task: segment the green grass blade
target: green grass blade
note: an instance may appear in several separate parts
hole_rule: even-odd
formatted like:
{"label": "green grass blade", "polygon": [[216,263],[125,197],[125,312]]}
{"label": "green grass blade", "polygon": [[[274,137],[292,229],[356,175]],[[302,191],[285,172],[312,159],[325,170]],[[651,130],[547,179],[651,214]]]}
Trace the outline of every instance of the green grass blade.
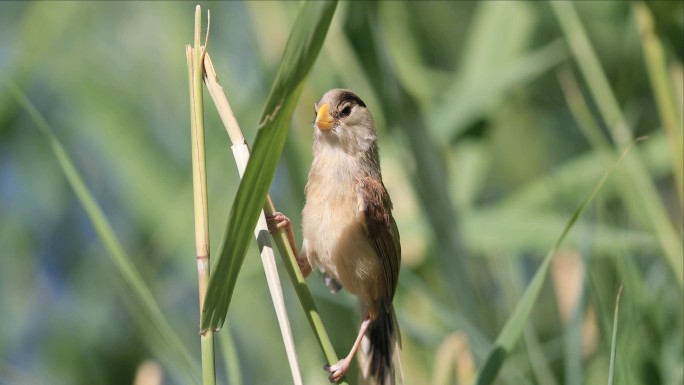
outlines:
{"label": "green grass blade", "polygon": [[199,367],[168,322],[141,275],[136,269],[130,258],[117,238],[109,222],[95,199],[83,180],[66,151],[51,129],[50,125],[22,91],[10,80],[0,79],[4,82],[11,94],[28,113],[40,131],[47,139],[65,176],[83,207],[103,245],[110,255],[115,266],[139,303],[146,316],[154,325],[167,345],[167,347],[173,354],[174,359],[166,362],[167,367],[173,367],[181,364],[191,380],[195,383],[199,383],[197,376]]}
{"label": "green grass blade", "polygon": [[608,385],[612,385],[614,380],[614,375],[615,361],[617,342],[618,317],[619,313],[619,306],[622,293],[623,286],[620,285],[617,296],[616,300],[614,316],[611,347],[610,358],[610,365],[608,381]]}
{"label": "green grass blade", "polygon": [[551,260],[573,226],[584,210],[600,191],[610,175],[621,161],[628,153],[632,146],[629,146],[620,157],[603,176],[593,190],[580,204],[568,221],[562,233],[544,259],[524,293],[514,311],[505,324],[488,356],[478,372],[473,384],[480,385],[492,384],[496,379],[501,367],[521,336],[530,314],[538,298],[547,275]]}
{"label": "green grass blade", "polygon": [[258,131],[251,156],[231,209],[226,232],[214,273],[210,280],[205,300],[201,326],[204,330],[208,328],[215,329],[220,328],[225,319],[238,275],[251,237],[257,222],[259,212],[262,208],[284,145],[291,116],[306,78],[320,50],[337,5],[336,1],[330,2],[306,2],[300,11],[290,35],[279,70],[260,118]]}
{"label": "green grass blade", "polygon": [[[577,12],[574,3],[568,2],[553,1],[549,3],[557,18],[569,45],[574,58],[596,103],[605,125],[609,130],[613,140],[618,148],[625,148],[635,141],[606,75],[599,61]],[[658,239],[661,245],[663,258],[670,264],[672,272],[681,290],[684,285],[684,255],[681,237],[671,222],[666,209],[651,178],[648,174],[640,157],[634,156],[625,161],[626,165],[625,169],[629,179],[625,182],[626,194],[630,193],[634,196],[633,201],[638,202],[635,209],[639,210]]]}

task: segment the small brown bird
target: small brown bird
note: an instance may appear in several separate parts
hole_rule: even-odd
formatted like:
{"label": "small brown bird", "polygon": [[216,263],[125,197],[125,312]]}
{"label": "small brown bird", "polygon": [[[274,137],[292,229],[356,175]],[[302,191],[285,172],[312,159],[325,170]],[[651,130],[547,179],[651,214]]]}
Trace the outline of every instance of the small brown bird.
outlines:
{"label": "small brown bird", "polygon": [[[377,385],[394,385],[397,372],[401,373],[398,349],[401,339],[392,303],[398,281],[401,256],[398,228],[391,214],[392,203],[382,180],[376,140],[375,123],[364,102],[353,92],[343,89],[332,89],[324,94],[315,106],[316,119],[314,125],[313,160],[305,190],[306,202],[302,213],[303,243],[297,259],[304,276],[309,274],[313,266],[323,273],[326,284],[334,291],[344,288],[358,297],[362,315],[359,333],[348,355],[331,366],[325,365],[331,382],[341,381],[357,349],[363,344],[359,359],[364,377],[370,376]],[[268,218],[270,231],[287,230],[291,247],[296,250],[289,220],[279,212]]]}

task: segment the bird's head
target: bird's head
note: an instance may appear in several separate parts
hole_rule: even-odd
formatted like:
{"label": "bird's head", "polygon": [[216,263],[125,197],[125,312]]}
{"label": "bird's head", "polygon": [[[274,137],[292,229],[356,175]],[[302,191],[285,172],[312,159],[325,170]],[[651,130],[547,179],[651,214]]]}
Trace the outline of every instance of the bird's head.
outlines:
{"label": "bird's head", "polygon": [[316,116],[314,125],[315,129],[315,140],[322,141],[334,146],[340,146],[347,154],[354,154],[360,151],[368,151],[375,143],[376,134],[374,121],[364,102],[353,92],[345,89],[332,89],[324,94],[314,107]]}

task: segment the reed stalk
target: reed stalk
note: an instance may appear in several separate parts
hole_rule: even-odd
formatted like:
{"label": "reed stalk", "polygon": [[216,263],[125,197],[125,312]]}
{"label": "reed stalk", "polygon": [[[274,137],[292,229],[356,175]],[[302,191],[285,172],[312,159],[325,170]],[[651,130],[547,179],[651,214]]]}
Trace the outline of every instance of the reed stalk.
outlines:
{"label": "reed stalk", "polygon": [[[192,168],[193,180],[193,196],[195,231],[196,257],[197,262],[199,293],[199,314],[201,318],[205,296],[210,276],[209,236],[208,227],[207,181],[204,133],[202,86],[202,67],[201,63],[204,51],[207,47],[201,45],[200,39],[201,23],[201,7],[197,4],[195,11],[194,47],[186,46],[186,55],[188,68],[190,95],[191,125]],[[213,330],[203,330],[200,334],[202,365],[202,380],[204,385],[211,385],[216,384],[214,346]]]}

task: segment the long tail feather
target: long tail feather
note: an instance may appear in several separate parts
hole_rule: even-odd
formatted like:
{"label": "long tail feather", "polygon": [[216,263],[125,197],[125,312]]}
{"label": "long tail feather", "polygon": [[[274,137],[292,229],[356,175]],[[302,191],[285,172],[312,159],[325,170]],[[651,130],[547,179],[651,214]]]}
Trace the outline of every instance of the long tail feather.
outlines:
{"label": "long tail feather", "polygon": [[359,357],[364,378],[370,378],[372,384],[379,385],[395,385],[397,376],[402,377],[401,369],[401,365],[399,357],[400,335],[393,307],[387,312],[382,312],[371,324],[368,332],[364,338],[362,346],[362,351]]}

